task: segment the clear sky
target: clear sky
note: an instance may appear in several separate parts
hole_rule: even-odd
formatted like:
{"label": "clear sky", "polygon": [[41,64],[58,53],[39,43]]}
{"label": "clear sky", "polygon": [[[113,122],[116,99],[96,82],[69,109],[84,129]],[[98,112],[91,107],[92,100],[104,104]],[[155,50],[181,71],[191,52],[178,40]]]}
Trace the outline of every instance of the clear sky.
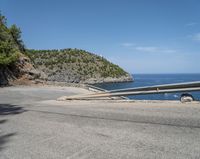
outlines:
{"label": "clear sky", "polygon": [[131,73],[200,73],[200,0],[0,0],[0,9],[2,14],[6,16],[8,20],[8,25],[17,24],[23,32],[22,36],[27,48],[42,49],[80,48],[103,56],[122,67]]}

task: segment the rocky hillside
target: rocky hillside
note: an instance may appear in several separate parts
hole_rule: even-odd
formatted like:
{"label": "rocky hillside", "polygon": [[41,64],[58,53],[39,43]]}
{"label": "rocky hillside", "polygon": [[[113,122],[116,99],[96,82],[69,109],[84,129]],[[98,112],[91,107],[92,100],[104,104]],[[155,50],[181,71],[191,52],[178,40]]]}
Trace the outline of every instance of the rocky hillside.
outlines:
{"label": "rocky hillside", "polygon": [[33,62],[36,69],[45,74],[41,78],[48,81],[68,82],[71,83],[90,83],[111,82],[118,82],[131,81],[132,79],[130,75],[117,65],[113,64],[104,58],[100,56],[93,54],[83,50],[75,49],[63,49],[61,50],[28,50],[28,54]]}
{"label": "rocky hillside", "polygon": [[21,38],[21,32],[19,28],[15,25],[8,27],[6,22],[6,18],[0,14],[0,85],[6,85],[13,81],[21,79],[22,83],[27,80],[33,82],[37,80],[62,82],[73,83],[89,83],[112,82],[118,82],[131,81],[132,77],[126,72],[118,66],[108,61],[104,58],[88,52],[83,50],[73,49],[51,50],[31,50],[25,49],[24,44]]}

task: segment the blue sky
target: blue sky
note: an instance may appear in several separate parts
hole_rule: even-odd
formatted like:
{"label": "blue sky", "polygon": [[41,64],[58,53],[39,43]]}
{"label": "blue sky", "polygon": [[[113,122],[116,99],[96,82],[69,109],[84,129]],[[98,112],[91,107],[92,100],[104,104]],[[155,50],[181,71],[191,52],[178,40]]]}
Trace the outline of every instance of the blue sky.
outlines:
{"label": "blue sky", "polygon": [[200,0],[31,0],[0,0],[0,11],[8,18],[8,25],[17,24],[23,32],[22,36],[27,48],[43,49],[80,48],[103,56],[122,67],[131,73],[200,73]]}

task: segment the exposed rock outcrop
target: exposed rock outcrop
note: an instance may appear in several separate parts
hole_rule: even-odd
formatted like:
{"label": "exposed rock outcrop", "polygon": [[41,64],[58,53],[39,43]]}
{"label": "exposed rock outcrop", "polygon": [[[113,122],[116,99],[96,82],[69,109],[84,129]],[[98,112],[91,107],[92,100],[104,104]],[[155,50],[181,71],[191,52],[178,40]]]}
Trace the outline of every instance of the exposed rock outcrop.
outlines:
{"label": "exposed rock outcrop", "polygon": [[36,70],[32,64],[30,59],[27,57],[23,55],[21,55],[19,59],[13,64],[8,66],[0,67],[0,85],[8,85],[13,83],[14,81],[19,80],[23,81],[28,80],[45,79],[45,75],[46,76],[43,72]]}

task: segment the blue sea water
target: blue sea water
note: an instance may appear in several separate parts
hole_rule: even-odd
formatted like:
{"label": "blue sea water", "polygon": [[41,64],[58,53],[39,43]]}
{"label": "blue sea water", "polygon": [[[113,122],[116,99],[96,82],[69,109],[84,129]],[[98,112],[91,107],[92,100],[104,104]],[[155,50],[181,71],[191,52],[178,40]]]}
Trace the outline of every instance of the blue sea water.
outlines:
{"label": "blue sea water", "polygon": [[[120,89],[125,88],[131,88],[144,86],[148,86],[164,84],[178,83],[185,82],[200,81],[200,74],[135,74],[133,75],[134,81],[135,82],[119,83],[111,83],[95,84],[95,86],[108,90]],[[133,99],[148,100],[179,100],[180,98],[181,93],[167,93],[163,94],[159,94],[145,95],[129,96],[129,98]],[[189,93],[192,94],[195,99],[196,100],[200,100],[200,92],[193,92]]]}

